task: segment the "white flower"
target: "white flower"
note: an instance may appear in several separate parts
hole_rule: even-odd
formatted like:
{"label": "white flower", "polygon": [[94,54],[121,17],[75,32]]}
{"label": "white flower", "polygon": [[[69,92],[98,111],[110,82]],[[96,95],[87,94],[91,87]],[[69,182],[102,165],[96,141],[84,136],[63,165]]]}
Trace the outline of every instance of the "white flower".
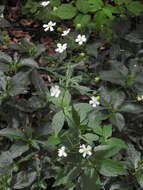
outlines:
{"label": "white flower", "polygon": [[88,40],[86,39],[85,35],[81,35],[79,34],[76,39],[75,42],[76,42],[80,45],[81,45]]}
{"label": "white flower", "polygon": [[71,29],[66,29],[68,30],[63,31],[62,36],[67,36],[69,33]]}
{"label": "white flower", "polygon": [[143,95],[138,96],[136,97],[137,99],[137,101],[142,101],[143,99]]}
{"label": "white flower", "polygon": [[60,87],[56,85],[52,87],[51,87],[50,91],[50,95],[53,97],[57,97],[55,98],[59,97],[59,96],[61,92],[59,88]]}
{"label": "white flower", "polygon": [[91,156],[92,154],[92,147],[89,145],[87,145],[87,148],[84,144],[80,146],[79,153],[82,153],[84,158],[88,155]]}
{"label": "white flower", "polygon": [[67,43],[64,43],[63,45],[60,43],[57,44],[57,49],[54,50],[59,53],[63,53],[67,48]]}
{"label": "white flower", "polygon": [[97,97],[92,96],[90,102],[89,100],[89,104],[90,104],[94,107],[95,107],[100,104],[99,101],[99,96]]}
{"label": "white flower", "polygon": [[44,7],[45,7],[50,4],[50,1],[44,1],[40,4]]}
{"label": "white flower", "polygon": [[4,16],[2,12],[0,15],[0,18],[4,18]]}
{"label": "white flower", "polygon": [[65,151],[65,146],[63,146],[59,149],[58,150],[58,156],[61,157],[67,157],[67,153]]}
{"label": "white flower", "polygon": [[43,27],[45,32],[49,30],[52,31],[54,31],[53,25],[54,26],[57,24],[55,22],[49,21],[49,23],[48,24],[44,24]]}

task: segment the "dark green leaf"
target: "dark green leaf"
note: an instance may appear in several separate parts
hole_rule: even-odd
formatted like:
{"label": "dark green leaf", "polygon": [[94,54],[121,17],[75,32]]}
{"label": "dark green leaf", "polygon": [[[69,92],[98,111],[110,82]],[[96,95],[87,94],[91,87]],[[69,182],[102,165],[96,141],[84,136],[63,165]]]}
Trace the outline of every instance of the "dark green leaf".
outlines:
{"label": "dark green leaf", "polygon": [[62,19],[64,20],[68,19],[72,19],[76,14],[76,8],[74,7],[70,4],[62,4],[61,7],[60,5],[56,11],[56,15]]}
{"label": "dark green leaf", "polygon": [[18,173],[16,177],[16,181],[14,185],[14,189],[21,189],[29,187],[34,181],[36,178],[36,172],[30,172],[22,171]]}
{"label": "dark green leaf", "polygon": [[89,5],[87,0],[77,0],[76,2],[76,6],[80,12],[84,13],[85,15],[87,13],[89,9]]}
{"label": "dark green leaf", "polygon": [[103,137],[106,139],[112,136],[112,125],[104,125],[103,132]]}
{"label": "dark green leaf", "polygon": [[82,176],[82,187],[83,185],[82,189],[85,190],[89,189],[92,190],[96,190],[94,189],[99,190],[100,190],[100,179],[96,171],[94,170],[96,169],[89,169],[85,170],[83,175]]}
{"label": "dark green leaf", "polygon": [[99,170],[100,174],[104,175],[105,176],[111,177],[112,175],[112,177],[120,175],[126,175],[127,173],[126,169],[125,169],[123,164],[121,162],[109,159],[105,159],[107,160],[103,160],[100,164],[100,166]]}
{"label": "dark green leaf", "polygon": [[59,111],[61,112],[56,113],[53,118],[52,125],[52,127],[56,136],[58,135],[62,128],[64,124],[65,119],[65,115],[64,115],[63,111]]}
{"label": "dark green leaf", "polygon": [[122,112],[131,113],[135,114],[139,114],[139,113],[143,112],[143,107],[139,105],[132,103],[127,103],[123,104],[120,110]]}
{"label": "dark green leaf", "polygon": [[1,129],[0,132],[0,136],[6,137],[12,139],[23,139],[24,137],[24,135],[21,130],[13,128],[3,128],[5,129]]}
{"label": "dark green leaf", "polygon": [[120,113],[115,113],[115,115],[114,113],[110,119],[111,123],[116,126],[117,126],[118,130],[120,131],[124,128],[125,124],[125,120],[123,115]]}

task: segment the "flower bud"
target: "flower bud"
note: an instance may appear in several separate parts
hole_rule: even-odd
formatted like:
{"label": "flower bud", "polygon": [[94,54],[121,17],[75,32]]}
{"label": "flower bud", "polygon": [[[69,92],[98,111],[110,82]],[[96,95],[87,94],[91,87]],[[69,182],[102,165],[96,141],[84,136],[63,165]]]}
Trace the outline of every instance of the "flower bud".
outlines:
{"label": "flower bud", "polygon": [[95,77],[95,81],[97,82],[101,79],[98,77],[99,76]]}
{"label": "flower bud", "polygon": [[58,30],[56,31],[61,33],[62,32],[62,28],[60,27],[59,27],[56,29]]}
{"label": "flower bud", "polygon": [[82,51],[80,54],[81,57],[84,57],[85,55],[84,51],[83,53]]}
{"label": "flower bud", "polygon": [[100,96],[97,96],[97,100],[100,101]]}
{"label": "flower bud", "polygon": [[56,11],[58,8],[57,7],[53,7],[53,11]]}
{"label": "flower bud", "polygon": [[76,28],[79,29],[81,28],[81,24],[79,22],[77,25],[76,23]]}

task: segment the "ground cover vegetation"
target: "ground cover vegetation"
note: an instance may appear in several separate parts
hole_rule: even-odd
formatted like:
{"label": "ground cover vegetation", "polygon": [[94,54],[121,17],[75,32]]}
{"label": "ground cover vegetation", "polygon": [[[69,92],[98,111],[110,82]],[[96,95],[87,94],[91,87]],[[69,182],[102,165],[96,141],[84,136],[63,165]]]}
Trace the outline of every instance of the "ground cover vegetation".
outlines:
{"label": "ground cover vegetation", "polygon": [[7,190],[21,189],[26,190],[99,190],[143,190],[143,185],[143,32],[143,2],[139,0],[59,0],[40,1],[36,0],[10,1],[1,1],[0,10],[0,190]]}

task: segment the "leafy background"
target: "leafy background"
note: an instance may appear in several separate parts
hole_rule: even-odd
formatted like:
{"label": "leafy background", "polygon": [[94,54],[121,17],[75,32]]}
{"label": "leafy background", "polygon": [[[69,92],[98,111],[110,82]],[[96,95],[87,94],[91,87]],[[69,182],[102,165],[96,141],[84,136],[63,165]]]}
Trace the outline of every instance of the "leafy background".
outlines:
{"label": "leafy background", "polygon": [[[143,102],[140,97],[143,95],[143,37],[142,32],[143,22],[141,1],[105,1],[88,1],[90,7],[88,10],[87,1],[65,1],[51,0],[51,5],[45,8],[40,7],[40,1],[35,1],[29,0],[24,2],[18,1],[4,1],[5,6],[1,6],[0,12],[4,14],[4,18],[0,19],[1,24],[0,33],[1,48],[0,55],[0,186],[2,190],[19,189],[31,189],[72,190],[90,190],[95,189],[118,190],[141,190],[143,187],[143,163],[142,159],[143,145]],[[90,144],[94,149],[94,153],[91,159],[83,159],[78,152],[78,148],[81,143]],[[42,24],[47,22],[54,19],[57,23],[57,29],[52,33],[45,33],[42,28]],[[68,42],[69,47],[67,51],[60,55],[55,53],[55,43],[60,42]],[[74,38],[80,33],[86,34],[88,40],[87,44],[80,47],[75,43]],[[50,93],[50,88],[55,84],[59,84],[61,91],[60,98],[51,98]],[[100,96],[100,106],[94,109],[89,103],[90,96]],[[57,154],[58,149],[63,145],[66,146],[69,156],[66,158],[60,159]],[[72,29],[71,33],[64,39],[60,37],[63,29],[70,26]],[[94,23],[94,17],[98,18]]]}

